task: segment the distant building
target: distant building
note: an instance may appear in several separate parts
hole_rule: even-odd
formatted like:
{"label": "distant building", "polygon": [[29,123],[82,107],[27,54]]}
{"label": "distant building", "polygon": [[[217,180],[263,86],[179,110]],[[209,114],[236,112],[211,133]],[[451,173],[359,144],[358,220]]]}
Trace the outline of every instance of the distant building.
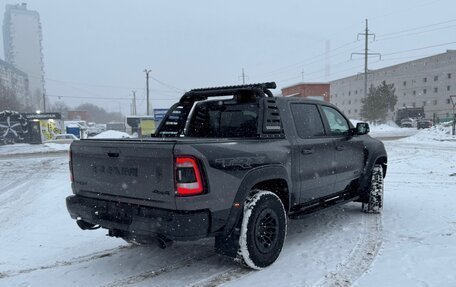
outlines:
{"label": "distant building", "polygon": [[282,95],[286,97],[292,96],[295,97],[302,97],[311,99],[315,99],[329,102],[330,96],[330,83],[299,83],[294,85],[282,88]]}
{"label": "distant building", "polygon": [[[450,118],[452,111],[452,107],[449,95],[456,94],[456,50],[447,50],[447,52],[424,58],[423,58],[376,70],[371,70],[368,75],[368,86],[378,86],[383,80],[388,84],[394,84],[398,100],[395,111],[403,107],[424,107],[426,117],[431,119],[433,118],[446,119]],[[336,80],[330,82],[331,88],[331,95],[330,102],[339,107],[345,114],[351,118],[360,119],[359,115],[362,105],[361,100],[364,96],[364,74],[359,74]]]}
{"label": "distant building", "polygon": [[42,109],[43,105],[43,93],[45,92],[44,83],[44,75],[42,45],[42,33],[40,19],[38,12],[27,10],[26,3],[14,5],[6,5],[3,26],[4,52],[6,61],[18,69],[24,72],[28,75],[30,98],[30,106],[34,109]]}
{"label": "distant building", "polygon": [[30,106],[30,102],[29,85],[28,78],[27,74],[16,68],[12,65],[0,59],[0,85],[9,89],[16,95],[18,101],[22,106],[26,107]]}

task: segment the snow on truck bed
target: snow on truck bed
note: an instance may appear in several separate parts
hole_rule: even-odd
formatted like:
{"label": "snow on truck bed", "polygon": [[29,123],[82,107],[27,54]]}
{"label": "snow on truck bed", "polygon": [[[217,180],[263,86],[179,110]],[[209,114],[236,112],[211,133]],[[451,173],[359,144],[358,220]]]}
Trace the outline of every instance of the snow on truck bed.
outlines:
{"label": "snow on truck bed", "polygon": [[226,286],[413,286],[456,286],[456,216],[454,205],[456,201],[456,143],[452,135],[430,129],[409,138],[384,142],[389,155],[388,171],[385,183],[385,205],[382,215],[363,214],[359,203],[353,203],[327,210],[300,220],[290,221],[285,245],[281,255],[276,263],[262,271],[252,271],[238,267],[229,260],[216,255],[213,250],[213,238],[191,242],[177,242],[170,249],[162,250],[155,246],[132,246],[119,239],[106,237],[104,230],[81,231],[67,214],[64,198],[71,194],[69,179],[67,156],[52,157],[0,158],[0,286],[216,286],[222,284]]}

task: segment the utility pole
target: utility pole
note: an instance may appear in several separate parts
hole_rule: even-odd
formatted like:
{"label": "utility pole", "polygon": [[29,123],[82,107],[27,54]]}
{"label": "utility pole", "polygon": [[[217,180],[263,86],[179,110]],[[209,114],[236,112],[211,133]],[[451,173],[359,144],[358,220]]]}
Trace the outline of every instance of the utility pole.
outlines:
{"label": "utility pole", "polygon": [[152,71],[149,69],[144,69],[144,71],[146,74],[146,93],[147,101],[146,99],[147,105],[147,115],[150,115],[149,97],[149,73]]}
{"label": "utility pole", "polygon": [[238,77],[241,78],[242,78],[242,83],[245,84],[245,78],[249,78],[247,77],[249,76],[245,75],[244,70],[244,68],[242,68],[242,75]]}
{"label": "utility pole", "polygon": [[304,73],[305,75],[304,69],[302,69],[301,74],[302,82],[304,82]]}
{"label": "utility pole", "polygon": [[46,96],[44,92],[43,95],[43,111],[46,112]]}
{"label": "utility pole", "polygon": [[360,36],[363,36],[365,41],[365,48],[363,53],[352,53],[351,56],[351,60],[354,54],[355,55],[364,55],[364,96],[367,97],[368,93],[367,89],[368,85],[368,58],[370,55],[374,55],[379,56],[380,60],[381,58],[381,54],[379,53],[369,53],[368,44],[369,36],[373,36],[375,41],[375,34],[369,33],[368,24],[368,19],[366,19],[365,22],[365,32],[363,33],[358,33],[357,39],[359,40]]}
{"label": "utility pole", "polygon": [[134,90],[131,92],[133,93],[133,97],[132,110],[132,115],[136,115],[137,111],[136,113],[136,95]]}

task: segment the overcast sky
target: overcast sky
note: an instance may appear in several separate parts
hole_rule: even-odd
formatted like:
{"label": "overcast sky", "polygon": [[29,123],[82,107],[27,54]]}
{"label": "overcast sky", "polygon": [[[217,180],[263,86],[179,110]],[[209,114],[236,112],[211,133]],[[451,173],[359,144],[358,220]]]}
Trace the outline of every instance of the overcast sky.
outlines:
{"label": "overcast sky", "polygon": [[[417,49],[456,41],[456,0],[392,0],[370,1],[366,0],[332,1],[317,0],[297,1],[242,1],[238,0],[220,1],[159,1],[137,0],[124,1],[92,0],[28,0],[28,8],[40,12],[43,34],[43,45],[46,88],[50,100],[55,101],[59,95],[70,107],[87,101],[102,106],[111,111],[121,111],[125,114],[130,113],[131,90],[137,90],[138,112],[145,112],[145,68],[151,69],[151,76],[163,83],[150,79],[152,108],[167,107],[177,100],[184,90],[200,87],[241,84],[241,69],[245,69],[248,82],[276,81],[280,88],[301,81],[304,69],[304,81],[325,81],[325,41],[330,40],[331,80],[358,73],[363,71],[363,62],[361,57],[350,60],[350,52],[363,52],[363,40],[357,41],[357,33],[364,32],[364,19],[368,17],[370,32],[377,34],[377,40],[370,43],[371,52],[383,53],[382,62],[375,58],[370,59],[372,69],[383,67],[456,48],[456,43],[425,49]],[[3,18],[5,4],[15,4],[20,2],[0,0],[0,14]],[[117,98],[107,100],[98,98]]]}

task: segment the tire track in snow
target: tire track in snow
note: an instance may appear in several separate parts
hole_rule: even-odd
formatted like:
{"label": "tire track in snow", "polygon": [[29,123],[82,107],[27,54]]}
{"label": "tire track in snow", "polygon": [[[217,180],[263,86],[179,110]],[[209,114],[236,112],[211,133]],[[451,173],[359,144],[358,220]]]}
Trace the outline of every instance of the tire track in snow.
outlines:
{"label": "tire track in snow", "polygon": [[212,250],[196,256],[190,256],[166,266],[156,268],[134,275],[128,277],[113,281],[103,286],[104,287],[113,287],[130,285],[139,283],[171,272],[185,267],[192,264],[195,264],[201,261],[217,256]]}
{"label": "tire track in snow", "polygon": [[209,278],[190,285],[192,287],[212,287],[219,286],[226,283],[239,279],[244,276],[250,273],[256,271],[241,267],[236,267],[212,276]]}
{"label": "tire track in snow", "polygon": [[382,225],[381,214],[364,214],[363,221],[366,230],[366,234],[362,235],[361,236],[352,252],[345,261],[337,266],[335,271],[330,272],[315,284],[314,287],[324,287],[337,286],[346,287],[350,286],[366,272],[367,272],[378,253],[382,244],[382,238],[381,234],[382,230]]}
{"label": "tire track in snow", "polygon": [[134,247],[133,245],[125,245],[122,246],[93,253],[68,260],[58,261],[53,264],[23,269],[15,270],[0,271],[0,279],[4,278],[17,276],[37,271],[41,271],[61,267],[65,267],[73,265],[78,264],[84,263],[103,258],[112,256],[124,250]]}

